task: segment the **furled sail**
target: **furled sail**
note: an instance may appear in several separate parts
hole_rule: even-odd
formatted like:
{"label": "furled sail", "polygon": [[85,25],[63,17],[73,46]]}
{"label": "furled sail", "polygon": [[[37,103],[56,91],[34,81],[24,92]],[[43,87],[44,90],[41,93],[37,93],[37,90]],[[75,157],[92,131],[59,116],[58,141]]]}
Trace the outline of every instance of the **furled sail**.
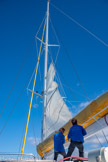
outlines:
{"label": "furled sail", "polygon": [[[87,127],[86,130],[87,132],[86,139],[92,136],[98,132],[99,131],[107,127],[108,127],[108,114],[105,115],[105,116],[98,119],[99,120],[95,119],[96,121]],[[107,108],[107,113],[108,111],[108,106]]]}
{"label": "furled sail", "polygon": [[54,132],[56,131],[65,124],[72,118],[71,112],[68,109],[68,108],[63,100],[63,98],[62,98],[58,89],[58,85],[57,84],[54,80],[55,73],[55,69],[52,63],[51,62],[47,75],[47,90],[46,94],[47,98],[47,105],[45,111],[46,115],[45,116],[44,122],[45,120],[43,127],[43,139],[45,139]]}

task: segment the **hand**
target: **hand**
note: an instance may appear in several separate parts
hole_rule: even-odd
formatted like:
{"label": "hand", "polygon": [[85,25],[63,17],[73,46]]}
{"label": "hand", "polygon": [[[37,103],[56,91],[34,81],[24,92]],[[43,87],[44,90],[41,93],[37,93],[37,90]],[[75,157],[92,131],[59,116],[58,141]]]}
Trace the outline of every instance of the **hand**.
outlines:
{"label": "hand", "polygon": [[71,142],[71,139],[68,139],[69,142]]}

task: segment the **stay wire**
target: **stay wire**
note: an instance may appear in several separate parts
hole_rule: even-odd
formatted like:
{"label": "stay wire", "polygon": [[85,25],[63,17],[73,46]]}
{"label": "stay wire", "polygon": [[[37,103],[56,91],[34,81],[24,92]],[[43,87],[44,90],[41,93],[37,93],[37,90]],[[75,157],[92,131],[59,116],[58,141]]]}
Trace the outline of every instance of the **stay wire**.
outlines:
{"label": "stay wire", "polygon": [[[67,84],[68,85],[64,77],[60,71],[57,64],[56,63],[57,70],[64,81],[66,85]],[[76,98],[71,89],[69,89],[71,93],[72,96],[76,102],[78,102],[77,98]]]}
{"label": "stay wire", "polygon": [[36,38],[38,34],[43,23],[46,17],[46,13],[41,23],[35,36]]}
{"label": "stay wire", "polygon": [[[16,78],[11,88],[7,98],[1,112],[0,113],[0,119],[2,115],[6,106],[8,101],[10,97],[12,92],[17,80],[18,80],[18,78],[22,70],[24,64],[28,56],[32,46],[33,46],[33,43],[35,39],[35,36],[32,40],[31,44],[26,53],[23,60],[19,70],[17,74]],[[46,13],[41,24],[38,31],[35,35],[36,37],[43,23],[46,16]]]}
{"label": "stay wire", "polygon": [[[59,39],[58,38],[55,30],[51,19],[51,15],[49,18],[50,18],[51,26],[53,30],[55,36],[59,45],[60,45]],[[60,46],[58,47],[58,51],[56,55],[55,64],[56,64],[58,57],[60,49]]]}
{"label": "stay wire", "polygon": [[[63,85],[71,91],[81,96],[86,98],[86,96],[81,94],[78,92],[74,90],[67,85],[63,84]],[[79,101],[78,100],[78,102],[79,102]],[[81,100],[81,102],[82,102],[82,101]]]}
{"label": "stay wire", "polygon": [[[65,92],[60,79],[59,74],[57,73],[57,77],[56,78],[58,79],[58,81],[61,86],[61,89],[63,92],[66,98],[66,93]],[[55,69],[56,69],[56,67],[53,60],[51,51],[49,50],[49,53]],[[57,72],[57,71],[56,72]]]}
{"label": "stay wire", "polygon": [[10,97],[12,92],[17,80],[18,80],[18,78],[22,70],[24,64],[29,54],[30,50],[33,45],[33,43],[35,39],[35,36],[32,40],[30,47],[29,47],[23,60],[19,70],[17,74],[16,78],[12,86],[7,98],[4,105],[0,114],[0,119],[2,115],[6,106],[8,101]]}
{"label": "stay wire", "polygon": [[[23,128],[22,134],[19,147],[19,153],[21,153],[21,147],[23,139],[23,137],[25,129],[26,121],[26,117],[25,120]],[[29,103],[28,101],[28,105],[29,107]],[[27,111],[26,115],[27,117],[27,113],[28,113]],[[28,95],[28,94],[27,93],[27,95]],[[29,100],[29,99],[28,98],[28,100]],[[25,108],[25,107],[24,106],[24,108]]]}
{"label": "stay wire", "polygon": [[[41,75],[40,64],[39,66],[39,70],[40,82],[42,82],[42,80],[41,77],[42,79]],[[38,58],[38,50],[37,41],[36,39],[36,44],[37,56]]]}
{"label": "stay wire", "polygon": [[[64,49],[66,56],[67,54],[67,58],[68,58],[75,73],[78,79],[83,90],[88,101],[90,101],[90,100],[87,94],[82,82],[78,73],[75,67],[69,54],[65,47],[63,41],[61,40],[63,39],[59,39],[61,43]],[[57,35],[59,35],[59,38],[61,37],[60,36],[57,31],[57,29],[56,31]],[[54,29],[55,28],[56,30],[56,28],[55,27],[53,22]]]}
{"label": "stay wire", "polygon": [[102,147],[102,145],[97,135],[95,134],[96,137],[101,147]]}
{"label": "stay wire", "polygon": [[25,84],[22,90],[17,99],[15,104],[12,109],[4,125],[0,131],[0,136],[2,134],[11,116],[19,100],[22,95],[24,90],[27,85],[29,79],[28,79]]}
{"label": "stay wire", "polygon": [[102,131],[102,132],[106,141],[107,145],[108,144],[108,140],[103,130]]}
{"label": "stay wire", "polygon": [[[58,67],[57,62],[56,64],[58,55],[57,53],[55,64],[55,67],[57,67],[57,70],[60,74],[65,82],[66,82]],[[60,44],[60,42],[57,36],[57,34],[54,28],[51,18],[51,17],[50,15],[50,19],[53,30],[56,36],[56,38],[59,44]],[[49,49],[50,56],[53,63],[54,63],[53,60],[52,55],[50,50]],[[71,90],[70,90],[73,97],[77,102],[77,100],[75,96],[74,96]],[[60,51],[60,48],[59,49]],[[58,50],[58,52],[59,52],[59,51]]]}
{"label": "stay wire", "polygon": [[65,16],[73,22],[84,30],[88,33],[98,41],[105,46],[108,47],[108,44],[106,43],[92,32],[82,25],[77,21],[64,12],[53,4],[51,3],[50,3],[53,7]]}

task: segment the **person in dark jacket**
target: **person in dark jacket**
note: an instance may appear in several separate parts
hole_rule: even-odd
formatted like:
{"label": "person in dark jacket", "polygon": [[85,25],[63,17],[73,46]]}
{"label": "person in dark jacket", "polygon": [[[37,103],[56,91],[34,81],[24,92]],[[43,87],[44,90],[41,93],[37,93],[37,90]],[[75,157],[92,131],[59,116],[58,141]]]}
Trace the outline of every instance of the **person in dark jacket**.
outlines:
{"label": "person in dark jacket", "polygon": [[65,142],[65,136],[63,135],[65,131],[65,129],[63,128],[61,128],[58,133],[54,135],[54,160],[57,160],[58,154],[59,154],[63,155],[64,159],[66,157],[66,153],[63,145]]}
{"label": "person in dark jacket", "polygon": [[[73,126],[71,127],[68,134],[68,138],[71,142],[69,146],[68,151],[66,157],[72,156],[71,155],[73,152],[76,146],[78,148],[79,152],[79,157],[84,157],[84,148],[83,145],[84,139],[83,135],[84,137],[87,133],[85,129],[81,126],[77,124],[77,119],[73,118],[71,121]],[[69,158],[68,160],[70,160]]]}

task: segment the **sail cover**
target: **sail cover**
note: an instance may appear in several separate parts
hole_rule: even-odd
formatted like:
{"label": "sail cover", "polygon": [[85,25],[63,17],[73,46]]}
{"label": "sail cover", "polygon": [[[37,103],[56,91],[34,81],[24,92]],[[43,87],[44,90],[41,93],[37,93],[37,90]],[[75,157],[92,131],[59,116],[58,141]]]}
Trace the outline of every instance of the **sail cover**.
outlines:
{"label": "sail cover", "polygon": [[47,93],[46,91],[47,99],[47,103],[46,110],[45,108],[46,113],[44,121],[45,121],[43,127],[43,140],[45,139],[54,132],[56,131],[69,121],[72,117],[71,113],[68,109],[68,108],[63,100],[63,98],[62,98],[58,89],[58,86],[56,82],[54,81],[55,71],[53,64],[51,63],[48,71],[47,78]]}

